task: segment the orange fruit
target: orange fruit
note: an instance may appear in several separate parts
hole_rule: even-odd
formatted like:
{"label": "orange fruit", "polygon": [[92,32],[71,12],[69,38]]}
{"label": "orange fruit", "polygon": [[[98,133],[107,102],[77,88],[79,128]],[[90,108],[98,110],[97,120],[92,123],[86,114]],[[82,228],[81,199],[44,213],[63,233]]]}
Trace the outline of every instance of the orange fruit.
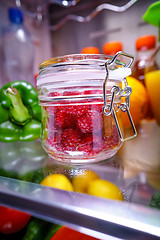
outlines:
{"label": "orange fruit", "polygon": [[[147,91],[143,84],[140,82],[135,78],[129,76],[128,78],[127,76],[127,81],[129,86],[132,87],[132,92],[130,96],[130,111],[133,121],[135,125],[139,123],[140,121],[146,117],[149,104],[149,100]],[[124,127],[127,127],[131,126],[130,122],[126,113],[121,112],[121,117],[122,123]]]}
{"label": "orange fruit", "polygon": [[100,54],[100,52],[98,48],[96,47],[91,47],[93,46],[89,47],[86,47],[82,49],[81,53],[84,54]]}

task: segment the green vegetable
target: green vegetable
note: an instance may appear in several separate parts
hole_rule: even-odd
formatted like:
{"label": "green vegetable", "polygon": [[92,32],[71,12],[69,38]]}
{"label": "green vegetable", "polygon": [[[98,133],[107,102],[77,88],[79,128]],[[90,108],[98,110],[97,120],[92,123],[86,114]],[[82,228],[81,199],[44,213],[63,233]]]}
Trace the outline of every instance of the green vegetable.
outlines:
{"label": "green vegetable", "polygon": [[160,192],[158,192],[154,194],[151,199],[149,206],[152,207],[159,209],[160,209]]}
{"label": "green vegetable", "polygon": [[40,137],[41,123],[41,108],[38,103],[38,95],[36,89],[30,84],[26,82],[22,81],[16,81],[14,82],[10,82],[4,85],[0,90],[0,141],[4,142],[23,141],[31,141],[36,139]]}
{"label": "green vegetable", "polygon": [[[4,142],[0,142],[0,169],[4,170],[5,173],[5,171],[10,175],[16,175],[16,178],[32,182],[39,183],[44,178],[43,167],[44,162],[47,157],[46,153],[42,147],[40,141],[33,141],[28,142],[20,141],[6,143]],[[0,176],[4,173],[2,172],[0,171]]]}
{"label": "green vegetable", "polygon": [[44,238],[46,234],[49,230],[52,225],[52,224],[46,221],[45,221],[38,219],[34,218],[28,223],[27,227],[26,232],[22,239],[23,240],[44,240]]}
{"label": "green vegetable", "polygon": [[44,240],[50,240],[53,235],[61,228],[61,225],[53,224],[49,230],[48,234],[45,236]]}
{"label": "green vegetable", "polygon": [[17,179],[18,177],[16,173],[11,171],[7,171],[1,168],[0,169],[0,176],[11,178]]}
{"label": "green vegetable", "polygon": [[21,176],[19,176],[19,179],[24,181],[36,183],[40,183],[44,178],[43,168],[39,168],[41,169],[31,171],[26,173],[27,174],[25,174]]}

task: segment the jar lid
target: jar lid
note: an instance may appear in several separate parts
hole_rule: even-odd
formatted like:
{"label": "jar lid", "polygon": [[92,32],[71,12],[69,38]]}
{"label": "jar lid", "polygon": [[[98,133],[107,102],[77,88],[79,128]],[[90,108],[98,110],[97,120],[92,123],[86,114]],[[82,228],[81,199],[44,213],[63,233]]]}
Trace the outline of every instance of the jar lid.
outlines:
{"label": "jar lid", "polygon": [[[84,86],[89,84],[92,85],[101,85],[106,77],[106,70],[105,63],[113,58],[108,56],[99,54],[75,54],[71,55],[68,55],[61,57],[54,58],[47,60],[40,65],[40,73],[37,79],[37,86],[50,83],[55,83],[59,88],[61,85],[80,86]],[[125,66],[125,64],[117,60],[113,65],[109,66],[109,79],[120,81],[131,74],[131,69]]]}
{"label": "jar lid", "polygon": [[136,45],[136,49],[139,51],[140,50],[149,50],[155,47],[156,43],[156,37],[153,35],[144,35],[146,36],[142,36],[137,39],[135,45]]}

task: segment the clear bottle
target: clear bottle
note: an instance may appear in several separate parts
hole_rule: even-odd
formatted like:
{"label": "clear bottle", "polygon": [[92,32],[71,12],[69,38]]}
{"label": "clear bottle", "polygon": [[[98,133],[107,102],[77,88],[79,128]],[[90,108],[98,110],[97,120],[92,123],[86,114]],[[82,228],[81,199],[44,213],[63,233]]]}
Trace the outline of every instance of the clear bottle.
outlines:
{"label": "clear bottle", "polygon": [[[153,114],[159,126],[160,126],[160,43],[154,50],[147,63],[145,70],[145,82],[149,97]],[[154,64],[154,68],[152,67]]]}
{"label": "clear bottle", "polygon": [[[138,38],[137,39],[135,43],[136,51],[135,59],[135,63],[132,70],[132,76],[139,80],[145,87],[145,79],[144,81],[145,70],[148,60],[153,53],[154,50],[156,45],[156,37],[153,35],[146,35]],[[152,62],[150,66],[150,69],[155,69],[156,67],[156,63],[154,62]]]}
{"label": "clear bottle", "polygon": [[10,22],[10,24],[3,30],[2,37],[2,43],[3,65],[3,83],[20,80],[30,82],[33,86],[35,83],[34,84],[33,66],[34,48],[33,43],[31,37],[29,33],[25,28],[23,24],[23,15],[22,11],[18,8],[9,8],[8,10],[8,14]]}
{"label": "clear bottle", "polygon": [[[151,57],[153,53],[156,45],[156,37],[153,35],[147,35],[137,38],[137,39],[135,43],[136,51],[135,62],[134,66],[132,70],[132,76],[139,80],[146,88],[145,79],[145,71],[147,65],[151,71],[157,68],[156,63],[156,61],[150,61],[149,63],[150,55]],[[153,119],[154,117],[153,110],[151,106],[150,100],[149,99],[148,106],[148,110],[146,114],[146,118],[149,120]]]}

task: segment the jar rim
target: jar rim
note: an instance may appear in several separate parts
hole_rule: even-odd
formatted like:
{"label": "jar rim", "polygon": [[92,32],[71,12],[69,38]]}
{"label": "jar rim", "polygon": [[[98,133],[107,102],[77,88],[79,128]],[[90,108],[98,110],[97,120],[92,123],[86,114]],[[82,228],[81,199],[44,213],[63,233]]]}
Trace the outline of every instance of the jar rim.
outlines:
{"label": "jar rim", "polygon": [[[60,56],[51,58],[46,60],[40,64],[39,68],[40,72],[49,67],[62,65],[63,64],[67,65],[69,64],[74,65],[76,63],[81,63],[87,61],[89,61],[89,63],[96,60],[102,62],[104,66],[104,61],[111,60],[113,56],[111,56],[103,54],[70,54],[68,55]],[[123,66],[124,66],[124,63],[120,62],[117,58],[116,63]]]}

